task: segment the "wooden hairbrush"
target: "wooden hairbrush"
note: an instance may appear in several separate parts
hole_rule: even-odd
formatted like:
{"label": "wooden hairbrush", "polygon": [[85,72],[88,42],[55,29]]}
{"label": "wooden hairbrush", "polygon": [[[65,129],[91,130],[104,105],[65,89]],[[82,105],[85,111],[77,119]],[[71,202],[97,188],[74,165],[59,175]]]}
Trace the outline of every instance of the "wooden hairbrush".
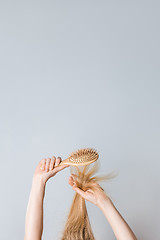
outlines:
{"label": "wooden hairbrush", "polygon": [[71,153],[68,158],[62,161],[59,165],[63,165],[63,164],[67,165],[76,166],[81,166],[88,165],[92,163],[98,159],[99,157],[99,156],[96,150],[92,148],[86,148],[84,149],[80,149],[76,151]]}

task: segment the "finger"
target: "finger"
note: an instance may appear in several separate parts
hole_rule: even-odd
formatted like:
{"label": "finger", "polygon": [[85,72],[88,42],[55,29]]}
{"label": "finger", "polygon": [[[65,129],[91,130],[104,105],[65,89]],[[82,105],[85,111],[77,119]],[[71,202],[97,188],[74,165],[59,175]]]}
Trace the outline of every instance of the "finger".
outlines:
{"label": "finger", "polygon": [[99,189],[103,190],[104,192],[104,189],[96,182],[94,182],[93,185]]}
{"label": "finger", "polygon": [[78,178],[78,176],[77,175],[72,173],[71,176],[72,176],[74,180]]}
{"label": "finger", "polygon": [[68,182],[72,187],[74,184],[75,184],[72,176],[70,176]]}
{"label": "finger", "polygon": [[72,186],[73,191],[74,190],[84,198],[85,198],[86,195],[84,191],[79,188],[75,186]]}
{"label": "finger", "polygon": [[69,167],[69,165],[61,164],[63,165],[60,165],[56,167],[53,169],[55,172],[56,173],[64,169],[65,168]]}
{"label": "finger", "polygon": [[72,182],[73,182],[73,177],[71,176],[69,176],[69,181]]}
{"label": "finger", "polygon": [[45,169],[45,162],[46,162],[45,158],[41,160],[41,165],[40,169],[43,170]]}
{"label": "finger", "polygon": [[46,160],[45,171],[48,172],[49,170],[50,160],[52,159],[48,158]]}
{"label": "finger", "polygon": [[60,166],[53,168],[54,169],[50,171],[50,177],[53,176],[60,171],[67,167],[69,167],[69,165],[60,165]]}
{"label": "finger", "polygon": [[62,161],[61,157],[57,157],[56,161],[55,162],[55,167],[57,167],[60,163]]}
{"label": "finger", "polygon": [[55,156],[52,156],[49,167],[50,172],[52,170],[53,170],[56,158]]}
{"label": "finger", "polygon": [[74,185],[75,184],[77,183],[77,176],[74,174],[75,175],[71,174],[71,179]]}
{"label": "finger", "polygon": [[73,179],[74,183],[78,182],[78,176],[72,173],[71,175]]}

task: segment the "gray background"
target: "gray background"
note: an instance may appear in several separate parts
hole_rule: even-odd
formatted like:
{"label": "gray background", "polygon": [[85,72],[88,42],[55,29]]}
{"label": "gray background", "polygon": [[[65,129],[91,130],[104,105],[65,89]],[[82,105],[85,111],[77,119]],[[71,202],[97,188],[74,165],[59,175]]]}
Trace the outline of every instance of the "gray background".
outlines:
{"label": "gray background", "polygon": [[[101,165],[99,174],[115,171],[119,172],[118,177],[107,183],[102,184],[113,199],[114,204],[136,234],[139,239],[156,240],[160,238],[159,228],[160,198],[159,188],[160,132],[159,121],[160,123],[159,94],[160,90],[159,71],[160,42],[159,25],[160,21],[159,8],[159,1],[18,1],[0,1],[0,114],[0,131],[1,163],[0,186],[1,191],[0,200],[0,239],[24,239],[25,216],[34,170],[39,161],[43,158],[60,155],[64,160],[73,151],[82,147],[95,147],[99,152]],[[68,183],[70,169],[66,168],[49,181],[46,188],[44,206],[44,233],[43,238],[47,240],[59,240],[74,194]],[[116,239],[111,228],[101,211],[92,204],[87,202],[88,211],[93,231],[97,240]]]}

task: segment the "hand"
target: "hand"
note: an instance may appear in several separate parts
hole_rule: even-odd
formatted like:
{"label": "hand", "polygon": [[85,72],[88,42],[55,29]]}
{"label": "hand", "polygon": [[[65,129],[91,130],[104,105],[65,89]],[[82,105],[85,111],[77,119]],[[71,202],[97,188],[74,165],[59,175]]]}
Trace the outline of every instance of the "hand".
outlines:
{"label": "hand", "polygon": [[69,167],[69,165],[64,165],[66,164],[58,166],[62,161],[61,157],[55,158],[57,157],[53,156],[50,158],[45,159],[45,158],[41,160],[37,166],[34,174],[34,178],[39,178],[44,183],[45,183],[49,180],[48,179],[56,175],[56,173],[62,170],[67,167]]}
{"label": "hand", "polygon": [[70,178],[69,176],[69,180],[68,182],[72,187],[72,189],[76,191],[79,194],[86,200],[89,201],[94,204],[98,206],[99,207],[102,202],[107,200],[111,200],[109,198],[99,184],[95,182],[92,182],[91,184],[93,188],[91,189],[89,189],[85,191],[82,190],[78,187],[77,186],[76,182],[77,176],[75,174],[71,174]]}

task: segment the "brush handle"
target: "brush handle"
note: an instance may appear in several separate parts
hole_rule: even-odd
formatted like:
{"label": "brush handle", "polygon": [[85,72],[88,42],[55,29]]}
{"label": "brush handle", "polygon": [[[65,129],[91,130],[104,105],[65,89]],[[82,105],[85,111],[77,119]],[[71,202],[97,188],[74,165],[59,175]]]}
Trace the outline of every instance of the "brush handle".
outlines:
{"label": "brush handle", "polygon": [[62,165],[70,165],[69,162],[68,158],[64,160],[57,166]]}

